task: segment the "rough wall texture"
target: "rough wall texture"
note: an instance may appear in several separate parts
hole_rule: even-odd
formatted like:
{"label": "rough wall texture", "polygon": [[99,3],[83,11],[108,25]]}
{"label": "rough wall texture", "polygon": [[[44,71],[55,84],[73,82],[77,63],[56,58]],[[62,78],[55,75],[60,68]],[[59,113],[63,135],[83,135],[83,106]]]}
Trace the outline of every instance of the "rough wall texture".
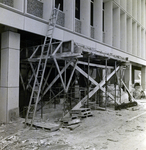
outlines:
{"label": "rough wall texture", "polygon": [[63,12],[59,12],[58,15],[57,24],[60,25],[64,27],[65,21],[65,14]]}
{"label": "rough wall texture", "polygon": [[7,5],[13,7],[13,0],[0,0],[0,3],[6,4]]}
{"label": "rough wall texture", "polygon": [[36,0],[28,0],[27,3],[27,13],[29,13],[38,17],[42,18],[43,16],[43,3]]}
{"label": "rough wall texture", "polygon": [[75,31],[79,33],[81,33],[81,21],[76,19],[75,22]]}

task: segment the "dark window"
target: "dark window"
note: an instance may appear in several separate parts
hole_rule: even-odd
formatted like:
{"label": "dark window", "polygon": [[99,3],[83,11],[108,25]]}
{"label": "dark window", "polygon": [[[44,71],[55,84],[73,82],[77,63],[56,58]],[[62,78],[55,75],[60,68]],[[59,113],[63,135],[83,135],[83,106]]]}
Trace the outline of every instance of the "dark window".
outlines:
{"label": "dark window", "polygon": [[63,11],[63,0],[55,0],[55,8],[58,8],[59,3],[60,5],[60,10]]}
{"label": "dark window", "polygon": [[104,14],[105,16],[104,11],[104,4],[103,2],[103,6],[102,13],[103,11],[102,18],[102,30],[104,33]]}
{"label": "dark window", "polygon": [[75,0],[75,18],[80,19],[80,0]]}
{"label": "dark window", "polygon": [[91,17],[90,21],[90,25],[93,26],[94,13],[94,0],[91,0],[91,3],[90,8],[91,6],[90,12],[91,10],[90,15],[90,19]]}

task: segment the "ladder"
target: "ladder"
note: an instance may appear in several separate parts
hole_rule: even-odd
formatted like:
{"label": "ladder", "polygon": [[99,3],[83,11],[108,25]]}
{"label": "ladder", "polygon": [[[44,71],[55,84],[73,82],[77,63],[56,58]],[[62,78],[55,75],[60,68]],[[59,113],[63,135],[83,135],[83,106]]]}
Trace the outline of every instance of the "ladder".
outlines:
{"label": "ladder", "polygon": [[[41,48],[41,52],[37,68],[35,78],[33,85],[32,92],[31,94],[29,103],[25,120],[25,126],[28,122],[28,119],[29,115],[33,115],[32,116],[30,124],[30,127],[34,126],[33,125],[34,120],[37,109],[37,105],[40,100],[41,92],[43,81],[44,76],[47,63],[48,57],[50,52],[51,46],[53,35],[57,20],[58,16],[59,8],[60,8],[60,4],[59,4],[57,9],[53,9],[51,13],[51,16],[49,20],[47,32],[45,37],[44,42]],[[47,49],[44,47],[47,46]]]}

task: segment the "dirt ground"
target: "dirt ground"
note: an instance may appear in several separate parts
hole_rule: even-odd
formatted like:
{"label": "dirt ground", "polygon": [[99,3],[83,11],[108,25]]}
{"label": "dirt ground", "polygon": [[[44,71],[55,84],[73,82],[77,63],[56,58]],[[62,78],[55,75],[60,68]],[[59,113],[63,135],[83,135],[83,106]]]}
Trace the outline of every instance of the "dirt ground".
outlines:
{"label": "dirt ground", "polygon": [[[118,110],[114,110],[113,108],[109,108],[105,111],[99,110],[92,110],[93,116],[81,119],[81,123],[78,124],[78,127],[73,130],[66,128],[60,127],[60,129],[56,131],[52,132],[41,128],[34,128],[30,129],[28,126],[24,129],[24,119],[20,118],[16,121],[11,122],[6,125],[1,123],[0,130],[0,149],[3,150],[63,150],[121,150],[146,150],[146,100],[144,99],[142,100],[138,100],[138,106],[131,107],[126,109]],[[60,124],[57,121],[58,117],[56,114],[54,123],[51,119],[48,119],[48,123],[55,125]]]}

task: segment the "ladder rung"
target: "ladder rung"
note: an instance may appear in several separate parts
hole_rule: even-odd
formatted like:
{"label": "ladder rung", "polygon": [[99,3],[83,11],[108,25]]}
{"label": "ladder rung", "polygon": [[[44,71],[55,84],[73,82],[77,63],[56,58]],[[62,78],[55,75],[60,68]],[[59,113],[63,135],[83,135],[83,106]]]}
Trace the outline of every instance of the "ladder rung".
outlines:
{"label": "ladder rung", "polygon": [[54,23],[50,23],[50,25],[54,26]]}
{"label": "ladder rung", "polygon": [[50,29],[46,30],[49,31],[53,30],[53,28],[52,28]]}
{"label": "ladder rung", "polygon": [[47,36],[51,36],[53,34],[47,34]]}
{"label": "ladder rung", "polygon": [[34,91],[38,91],[40,89],[34,89]]}
{"label": "ladder rung", "polygon": [[29,113],[29,114],[33,114],[33,111],[32,111],[30,112]]}
{"label": "ladder rung", "polygon": [[40,69],[39,72],[42,72],[44,70]]}
{"label": "ladder rung", "polygon": [[56,17],[56,16],[49,19],[50,20],[57,18]]}
{"label": "ladder rung", "polygon": [[35,99],[38,97],[31,97]]}

